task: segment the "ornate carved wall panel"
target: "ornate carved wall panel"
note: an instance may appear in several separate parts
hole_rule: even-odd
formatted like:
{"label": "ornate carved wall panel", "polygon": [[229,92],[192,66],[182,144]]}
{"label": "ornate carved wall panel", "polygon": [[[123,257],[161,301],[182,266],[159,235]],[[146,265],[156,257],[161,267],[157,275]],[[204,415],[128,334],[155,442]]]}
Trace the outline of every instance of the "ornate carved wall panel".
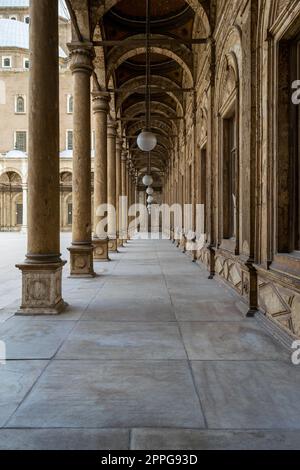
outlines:
{"label": "ornate carved wall panel", "polygon": [[269,281],[266,277],[258,277],[258,290],[259,308],[267,315],[282,326],[284,328],[294,335],[298,337],[300,336],[300,290],[298,293],[277,283]]}

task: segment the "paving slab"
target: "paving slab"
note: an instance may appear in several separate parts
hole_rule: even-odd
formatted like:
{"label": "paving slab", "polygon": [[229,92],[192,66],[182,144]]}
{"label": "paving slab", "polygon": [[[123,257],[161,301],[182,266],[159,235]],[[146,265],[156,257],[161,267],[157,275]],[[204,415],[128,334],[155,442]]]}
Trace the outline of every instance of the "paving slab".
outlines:
{"label": "paving slab", "polygon": [[163,322],[174,321],[176,320],[171,302],[167,296],[163,298],[158,298],[148,297],[146,294],[144,299],[131,298],[115,296],[108,296],[104,293],[92,302],[82,315],[81,320],[124,321],[122,322],[141,321],[159,321]]}
{"label": "paving slab", "polygon": [[7,359],[49,359],[53,357],[64,340],[74,326],[74,321],[52,320],[34,317],[23,317],[15,316],[0,325],[0,340],[5,342],[6,348]]}
{"label": "paving slab", "polygon": [[113,429],[103,429],[99,430],[91,429],[0,429],[0,450],[79,450],[128,450],[129,446],[129,430]]}
{"label": "paving slab", "polygon": [[176,299],[172,296],[173,304],[176,317],[179,322],[190,321],[190,322],[195,321],[214,321],[218,322],[223,321],[242,321],[246,316],[248,310],[247,306],[238,301],[230,300],[225,300],[222,302],[211,299],[208,301],[201,300],[201,295],[199,295],[199,300],[192,300],[188,297],[183,296]]}
{"label": "paving slab", "polygon": [[38,428],[61,427],[100,428],[111,427],[115,428],[144,427],[184,427],[199,428],[204,427],[204,421],[188,364],[184,361],[108,361],[104,362],[94,361],[52,361],[34,388],[8,423],[8,427],[34,427]]}
{"label": "paving slab", "polygon": [[272,361],[201,361],[191,363],[201,402],[209,428],[220,429],[274,429],[285,429],[289,430],[300,429],[300,369],[286,362]]}
{"label": "paving slab", "polygon": [[266,431],[262,430],[244,431],[193,430],[181,429],[135,429],[132,431],[131,450],[175,450],[179,451],[214,450],[300,450],[300,431]]}
{"label": "paving slab", "polygon": [[187,358],[178,327],[176,323],[161,323],[141,322],[137,323],[131,322],[127,323],[115,322],[86,321],[78,323],[63,345],[57,355],[57,359],[131,359],[135,360],[144,359],[150,360],[175,359],[175,360]]}
{"label": "paving slab", "polygon": [[0,427],[4,426],[5,423],[20,404],[46,366],[48,361],[7,361],[6,364],[0,364]]}
{"label": "paving slab", "polygon": [[262,330],[255,319],[249,319],[238,322],[180,322],[180,328],[183,336],[183,340],[190,360],[195,360],[278,360],[290,359],[290,355],[278,344],[274,340],[269,334]]}

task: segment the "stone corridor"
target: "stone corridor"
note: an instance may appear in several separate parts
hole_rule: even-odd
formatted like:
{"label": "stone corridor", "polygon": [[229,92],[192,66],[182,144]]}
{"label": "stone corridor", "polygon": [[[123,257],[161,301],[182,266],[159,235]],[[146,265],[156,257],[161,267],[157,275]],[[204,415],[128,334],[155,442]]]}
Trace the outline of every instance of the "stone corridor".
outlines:
{"label": "stone corridor", "polygon": [[[137,240],[132,240],[117,254],[113,254],[111,263],[94,263],[98,277],[89,280],[69,279],[65,267],[64,280],[64,297],[71,304],[66,312],[56,317],[13,317],[14,305],[0,309],[0,339],[7,344],[7,365],[0,365],[0,449],[231,449],[300,448],[300,368],[292,365],[288,352],[273,340],[255,319],[245,319],[246,308],[235,294],[217,281],[207,280],[207,271],[165,240]],[[8,289],[4,271],[6,260],[2,256],[2,299]],[[11,291],[15,282],[7,272]],[[13,256],[19,256],[17,247]]]}

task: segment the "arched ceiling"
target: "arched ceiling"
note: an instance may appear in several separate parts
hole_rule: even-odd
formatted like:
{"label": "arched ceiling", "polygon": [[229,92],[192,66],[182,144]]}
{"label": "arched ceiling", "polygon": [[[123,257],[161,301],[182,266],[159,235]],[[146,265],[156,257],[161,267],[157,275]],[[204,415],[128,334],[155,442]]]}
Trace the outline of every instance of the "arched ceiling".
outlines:
{"label": "arched ceiling", "polygon": [[[102,59],[102,67],[105,71],[101,86],[107,88],[115,94],[115,110],[122,136],[127,137],[127,147],[130,151],[131,161],[137,171],[142,172],[147,167],[148,155],[140,151],[136,144],[136,138],[145,125],[146,109],[145,102],[146,64],[145,32],[146,28],[146,0],[86,0],[82,1],[70,0],[69,4],[73,7],[77,17],[79,29],[84,28],[86,32],[81,31],[83,40],[94,40],[96,52],[100,48],[103,53],[97,55],[99,67]],[[193,48],[195,20],[202,22],[204,34],[203,41],[211,35],[210,22],[210,7],[212,2],[208,0],[151,0],[151,128],[157,137],[158,145],[152,153],[152,161],[157,169],[157,174],[164,171],[174,148],[181,122],[184,116],[184,98],[194,91],[193,62],[194,52]],[[89,32],[86,28],[87,19],[84,15],[85,9],[82,4],[88,5],[90,21]],[[83,18],[79,21],[78,11]],[[97,73],[98,78],[102,75]]]}

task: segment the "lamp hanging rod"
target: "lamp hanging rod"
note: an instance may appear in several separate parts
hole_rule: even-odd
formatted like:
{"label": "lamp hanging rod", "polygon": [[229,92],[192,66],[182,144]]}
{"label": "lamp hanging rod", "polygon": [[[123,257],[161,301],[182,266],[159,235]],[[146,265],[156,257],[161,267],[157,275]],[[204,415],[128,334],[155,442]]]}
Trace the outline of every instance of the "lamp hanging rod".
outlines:
{"label": "lamp hanging rod", "polygon": [[151,110],[150,106],[151,98],[150,77],[151,69],[150,46],[149,40],[150,38],[150,0],[146,0],[146,128],[149,129],[151,117]]}

